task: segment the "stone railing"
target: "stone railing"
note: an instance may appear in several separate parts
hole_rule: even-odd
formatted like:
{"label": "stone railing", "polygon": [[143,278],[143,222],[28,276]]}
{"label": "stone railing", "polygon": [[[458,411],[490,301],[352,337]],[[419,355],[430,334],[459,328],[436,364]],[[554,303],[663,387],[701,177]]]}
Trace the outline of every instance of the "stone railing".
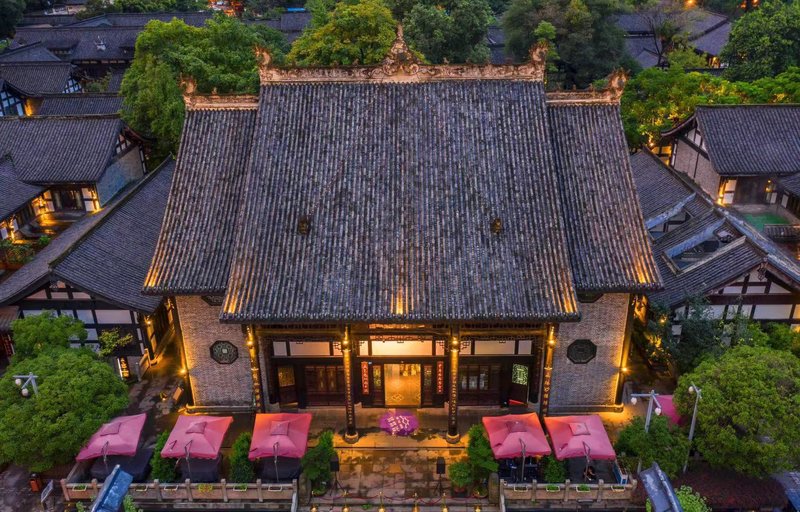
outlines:
{"label": "stone railing", "polygon": [[538,504],[552,508],[559,508],[559,503],[571,509],[577,503],[588,504],[596,504],[606,506],[616,506],[630,500],[638,482],[634,480],[626,484],[618,484],[606,483],[602,480],[592,484],[572,483],[568,480],[560,484],[548,484],[535,482],[522,484],[510,484],[501,480],[503,509],[530,509],[532,504]]}
{"label": "stone railing", "polygon": [[[163,483],[156,480],[140,483],[132,483],[128,491],[137,506],[148,508],[155,505],[180,502],[200,504],[209,503],[248,503],[248,509],[275,509],[286,510],[296,507],[297,499],[297,479],[290,483],[277,484],[273,483],[264,483],[260,479],[253,483],[240,484],[227,482],[223,478],[219,482],[207,483],[195,483],[188,479],[182,483]],[[98,495],[104,484],[95,479],[88,482],[81,482],[74,476],[82,474],[78,464],[66,478],[61,480],[62,493],[66,501],[92,501]]]}

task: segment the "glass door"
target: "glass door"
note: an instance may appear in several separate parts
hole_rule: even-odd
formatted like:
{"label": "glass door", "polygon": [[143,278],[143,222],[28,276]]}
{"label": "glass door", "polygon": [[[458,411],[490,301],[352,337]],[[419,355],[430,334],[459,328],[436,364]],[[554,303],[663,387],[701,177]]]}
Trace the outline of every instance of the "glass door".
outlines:
{"label": "glass door", "polygon": [[389,407],[419,407],[421,404],[421,364],[399,363],[401,364],[384,364],[384,370],[385,392],[385,405]]}

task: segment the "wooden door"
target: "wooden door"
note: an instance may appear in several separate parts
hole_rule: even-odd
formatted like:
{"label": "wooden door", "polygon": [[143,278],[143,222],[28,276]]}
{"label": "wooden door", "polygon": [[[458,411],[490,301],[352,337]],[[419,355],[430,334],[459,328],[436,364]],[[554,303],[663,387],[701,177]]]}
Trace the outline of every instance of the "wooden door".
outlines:
{"label": "wooden door", "polygon": [[385,405],[384,387],[383,364],[371,364],[372,372],[372,384],[371,389],[373,405],[381,407]]}
{"label": "wooden door", "polygon": [[279,397],[281,404],[289,404],[297,402],[297,392],[295,378],[295,371],[294,367],[290,365],[280,366],[277,369],[278,375]]}
{"label": "wooden door", "polygon": [[434,404],[434,364],[422,364],[422,385],[422,406],[433,406]]}

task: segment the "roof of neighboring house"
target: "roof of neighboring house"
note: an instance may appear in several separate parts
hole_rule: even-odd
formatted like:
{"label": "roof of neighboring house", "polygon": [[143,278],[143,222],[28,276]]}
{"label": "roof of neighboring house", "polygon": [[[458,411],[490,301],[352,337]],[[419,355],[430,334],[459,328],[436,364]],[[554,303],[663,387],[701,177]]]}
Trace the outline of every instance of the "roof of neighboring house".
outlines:
{"label": "roof of neighboring house", "polygon": [[4,306],[0,308],[0,333],[7,332],[11,332],[11,326],[12,322],[18,318],[19,313],[19,309],[15,306]]}
{"label": "roof of neighboring house", "polygon": [[123,98],[117,94],[103,93],[76,93],[74,94],[64,94],[45,96],[36,114],[40,116],[61,116],[84,115],[107,114],[117,114],[122,108]]}
{"label": "roof of neighboring house", "polygon": [[121,306],[149,313],[153,312],[161,302],[161,297],[142,295],[142,287],[156,245],[173,175],[174,161],[170,160],[149,175],[122,201],[63,256],[51,264],[52,271],[58,278],[94,295]]}
{"label": "roof of neighboring house", "polygon": [[23,207],[30,201],[40,194],[44,189],[38,186],[25,183],[18,178],[15,171],[13,162],[9,158],[0,159],[0,193],[0,220],[6,218]]}
{"label": "roof of neighboring house", "polygon": [[234,322],[387,321],[491,320],[502,321],[576,320],[579,313],[575,290],[642,291],[661,285],[634,196],[617,104],[547,102],[542,80],[478,79],[405,83],[345,82],[270,83],[262,88],[259,102],[232,109],[224,105],[189,108],[174,183],[158,245],[145,286],[146,292],[161,294],[191,293],[226,294],[221,320]]}
{"label": "roof of neighboring house", "polygon": [[31,44],[18,46],[12,49],[7,49],[0,53],[0,63],[19,62],[61,62],[61,60],[40,43],[35,43]]}
{"label": "roof of neighboring house", "polygon": [[728,42],[732,26],[730,22],[725,22],[691,40],[691,44],[695,49],[713,56],[719,56],[723,48]]}
{"label": "roof of neighboring house", "polygon": [[[647,293],[652,302],[674,307],[692,298],[709,294],[765,263],[773,270],[800,289],[800,267],[770,241],[732,213],[716,207],[709,197],[649,152],[645,150],[631,156],[631,163],[640,203],[645,214],[646,224],[652,226],[662,223],[668,219],[662,217],[658,222],[649,222],[665,211],[670,212],[669,202],[673,202],[677,208],[674,213],[685,211],[692,215],[689,219],[653,241],[653,250],[664,284],[664,289]],[[670,263],[667,259],[695,246],[721,228],[735,235],[737,239],[698,262],[680,270]],[[652,206],[654,200],[658,205]]]}
{"label": "roof of neighboring house", "polygon": [[111,74],[107,89],[109,93],[119,93],[126,69],[116,68],[111,70]]}
{"label": "roof of neighboring house", "polygon": [[60,62],[0,62],[0,78],[19,91],[30,96],[38,96],[44,94],[62,93],[67,85],[72,73],[72,65],[68,62],[58,61]]}
{"label": "roof of neighboring house", "polygon": [[266,20],[267,25],[280,31],[286,36],[288,42],[290,43],[297,39],[309,23],[312,16],[310,12],[286,12],[281,14],[277,20]]}
{"label": "roof of neighboring house", "polygon": [[638,62],[641,67],[645,69],[658,65],[658,55],[656,47],[652,37],[646,36],[642,37],[626,37],[624,41],[626,50],[631,57]]}
{"label": "roof of neighboring house", "polygon": [[506,37],[502,27],[498,25],[491,25],[488,27],[487,38],[487,44],[491,53],[490,62],[494,64],[503,64],[512,60],[505,52]]}
{"label": "roof of neighboring house", "polygon": [[135,41],[142,27],[113,26],[87,27],[69,25],[67,26],[39,28],[31,27],[18,27],[13,40],[20,44],[28,44],[40,42],[48,49],[67,61],[106,60],[116,60],[129,61],[133,60]]}
{"label": "roof of neighboring house", "polygon": [[778,175],[800,172],[800,105],[775,104],[769,105],[702,106],[696,108],[694,117],[703,136],[708,154],[716,172],[723,176]]}
{"label": "roof of neighboring house", "polygon": [[189,25],[198,26],[202,26],[207,20],[212,18],[214,14],[209,11],[204,11],[200,12],[183,12],[149,13],[107,13],[73,23],[69,26],[76,27],[99,27],[103,26],[126,27],[144,27],[149,21],[156,20],[164,22],[168,22],[174,19],[180,19]]}
{"label": "roof of neighboring house", "polygon": [[26,14],[17,26],[60,26],[77,22],[77,18],[75,14],[57,14],[53,15],[45,14]]}
{"label": "roof of neighboring house", "polygon": [[783,189],[796,196],[800,196],[800,173],[795,174],[779,178],[777,181],[783,188]]}
{"label": "roof of neighboring house", "polygon": [[123,125],[118,115],[103,115],[105,116],[0,117],[0,155],[12,157],[18,178],[27,182],[41,184],[72,183],[94,183],[103,173],[114,155],[115,143]]}

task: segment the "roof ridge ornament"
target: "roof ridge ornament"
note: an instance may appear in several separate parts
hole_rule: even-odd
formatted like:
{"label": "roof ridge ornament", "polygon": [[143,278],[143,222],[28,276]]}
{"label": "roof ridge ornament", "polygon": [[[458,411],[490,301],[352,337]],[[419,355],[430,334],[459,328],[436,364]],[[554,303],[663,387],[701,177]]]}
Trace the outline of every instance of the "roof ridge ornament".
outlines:
{"label": "roof ridge ornament", "polygon": [[606,87],[600,90],[595,90],[592,85],[587,90],[575,91],[559,91],[547,92],[547,102],[553,104],[570,104],[593,103],[619,103],[629,76],[626,70],[619,68],[612,71],[606,78]]}
{"label": "roof ridge ornament", "polygon": [[278,83],[330,82],[378,82],[413,83],[452,80],[521,80],[543,81],[546,67],[545,61],[548,47],[547,43],[539,43],[530,49],[530,62],[514,65],[476,64],[445,64],[435,65],[425,64],[415,52],[409,48],[405,41],[402,26],[398,25],[396,38],[382,63],[378,65],[367,66],[359,65],[355,66],[291,68],[272,66],[273,60],[268,50],[262,47],[256,47],[255,52],[259,65],[259,75],[262,86]]}
{"label": "roof ridge ornament", "polygon": [[197,84],[193,77],[185,75],[181,75],[179,84],[182,94],[183,101],[187,110],[207,110],[211,109],[224,110],[255,109],[258,105],[258,96],[254,95],[240,94],[235,94],[223,95],[217,93],[216,89],[209,95],[202,95],[197,92]]}

